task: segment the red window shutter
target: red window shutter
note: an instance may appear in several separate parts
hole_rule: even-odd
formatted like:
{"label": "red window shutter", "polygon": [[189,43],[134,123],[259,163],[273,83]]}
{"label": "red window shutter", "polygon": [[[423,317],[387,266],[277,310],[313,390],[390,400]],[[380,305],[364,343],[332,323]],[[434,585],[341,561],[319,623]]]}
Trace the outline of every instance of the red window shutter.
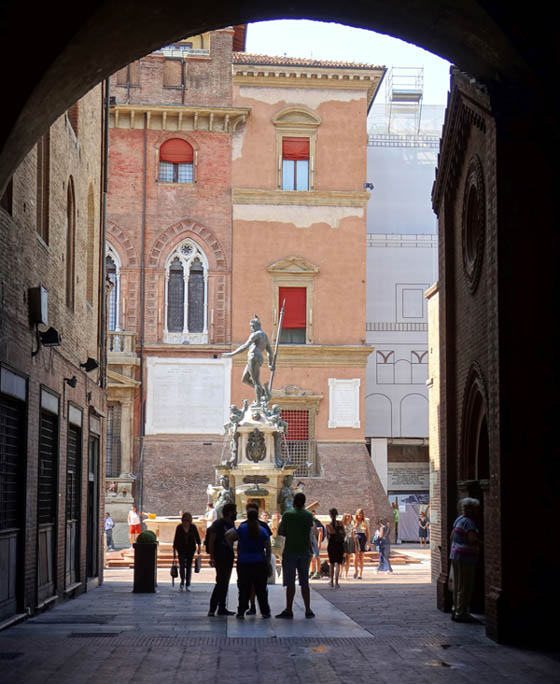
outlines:
{"label": "red window shutter", "polygon": [[285,160],[309,160],[309,155],[310,144],[308,138],[290,137],[284,137],[282,140],[282,158]]}
{"label": "red window shutter", "polygon": [[172,139],[167,141],[161,146],[159,155],[160,161],[175,163],[193,163],[194,154],[192,146],[184,140],[178,139]]}
{"label": "red window shutter", "polygon": [[284,318],[282,324],[282,329],[297,329],[306,328],[306,287],[279,287],[279,307],[281,308],[283,300],[285,300]]}

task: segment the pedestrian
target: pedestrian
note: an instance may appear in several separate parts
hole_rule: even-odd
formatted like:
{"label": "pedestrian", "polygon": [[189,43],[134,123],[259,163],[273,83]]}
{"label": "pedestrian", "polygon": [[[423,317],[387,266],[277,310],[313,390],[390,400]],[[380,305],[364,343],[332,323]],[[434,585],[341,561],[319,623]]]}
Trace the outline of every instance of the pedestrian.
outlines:
{"label": "pedestrian", "polygon": [[[344,577],[347,579],[352,556],[355,556],[355,547],[353,535],[353,516],[349,513],[344,513],[342,521],[345,530],[344,549],[345,556],[344,561]],[[355,563],[355,569],[357,569],[357,565]]]}
{"label": "pedestrian", "polygon": [[311,512],[313,516],[313,525],[311,533],[311,554],[310,575],[310,579],[316,580],[321,578],[321,568],[320,551],[322,542],[326,535],[325,528],[319,519],[315,515],[319,502],[315,501],[307,507],[307,510]]}
{"label": "pedestrian", "polygon": [[395,544],[399,544],[400,542],[398,538],[399,515],[398,503],[396,501],[391,503],[392,507],[394,519],[395,539]]}
{"label": "pedestrian", "polygon": [[389,574],[393,572],[389,559],[390,551],[390,521],[386,521],[379,519],[378,523],[375,542],[378,549],[379,559],[378,566],[376,570],[376,573],[384,572]]}
{"label": "pedestrian", "polygon": [[106,515],[104,525],[104,529],[106,537],[106,546],[107,550],[114,550],[113,537],[113,528],[116,526],[109,512],[106,512]]}
{"label": "pedestrian", "polygon": [[419,524],[419,533],[418,531],[420,545],[424,545],[427,541],[428,535],[429,522],[424,511],[422,511],[418,520]]}
{"label": "pedestrian", "polygon": [[[246,615],[256,615],[256,588],[254,585],[251,587],[249,599],[250,603],[249,609],[247,610]],[[270,539],[272,536],[272,532],[266,520],[259,520],[259,523],[267,533]],[[259,510],[259,504],[253,501],[247,504],[246,509],[248,515],[249,510],[253,508],[257,511],[257,517]],[[266,517],[264,515],[265,513],[268,519],[268,515],[265,510],[262,518]],[[272,557],[269,561],[272,562]],[[275,564],[275,558],[274,560],[274,566]],[[268,580],[268,574],[267,577]]]}
{"label": "pedestrian", "polygon": [[132,505],[127,517],[129,528],[129,537],[132,549],[132,545],[136,540],[137,535],[141,533],[141,521],[140,516],[137,511],[137,507],[134,505]]}
{"label": "pedestrian", "polygon": [[207,530],[208,550],[211,565],[216,571],[216,583],[210,601],[208,616],[213,618],[217,610],[218,615],[223,616],[235,615],[227,609],[227,598],[228,588],[234,561],[234,554],[233,550],[226,540],[225,535],[227,531],[235,527],[235,522],[237,511],[235,503],[226,503],[222,510],[222,518],[215,521]]}
{"label": "pedestrian", "polygon": [[192,514],[186,511],[182,516],[181,523],[176,527],[173,545],[174,556],[177,554],[179,566],[180,580],[180,590],[190,591],[191,578],[192,572],[192,564],[195,553],[200,557],[201,549],[201,542],[199,533],[196,525],[192,524]]}
{"label": "pedestrian", "polygon": [[213,523],[217,518],[217,513],[214,506],[213,502],[207,502],[207,510],[204,516],[206,520],[206,528],[208,529]]}
{"label": "pedestrian", "polygon": [[354,579],[362,579],[363,574],[364,554],[368,549],[368,542],[370,535],[368,523],[367,523],[363,509],[358,509],[355,514],[354,519],[354,523],[352,532],[354,541],[355,551],[355,568]]}
{"label": "pedestrian", "polygon": [[305,494],[299,492],[294,495],[293,508],[284,513],[278,529],[278,534],[285,537],[285,543],[282,558],[283,584],[286,588],[286,607],[276,618],[293,619],[293,604],[295,593],[296,570],[305,607],[305,615],[307,619],[316,617],[310,606],[309,570],[310,556],[310,534],[313,524],[313,516],[310,511],[305,510]]}
{"label": "pedestrian", "polygon": [[336,508],[332,508],[328,511],[332,521],[326,525],[326,530],[328,542],[327,547],[329,562],[330,586],[339,589],[339,579],[341,566],[344,560],[344,549],[345,529],[343,523],[337,520],[338,512]]}
{"label": "pedestrian", "polygon": [[268,601],[267,580],[270,570],[270,559],[271,555],[270,534],[258,520],[258,507],[250,506],[247,510],[247,520],[239,525],[237,529],[231,528],[226,534],[226,538],[229,543],[238,542],[237,552],[238,602],[237,619],[243,619],[249,606],[249,600],[252,588],[255,591],[261,613],[263,618],[270,618],[270,609]]}
{"label": "pedestrian", "polygon": [[460,503],[462,514],[454,521],[450,541],[451,547],[450,556],[453,575],[453,594],[452,621],[468,623],[478,622],[470,613],[470,604],[474,587],[476,563],[478,559],[480,538],[476,520],[480,504],[479,500],[474,498],[463,498]]}

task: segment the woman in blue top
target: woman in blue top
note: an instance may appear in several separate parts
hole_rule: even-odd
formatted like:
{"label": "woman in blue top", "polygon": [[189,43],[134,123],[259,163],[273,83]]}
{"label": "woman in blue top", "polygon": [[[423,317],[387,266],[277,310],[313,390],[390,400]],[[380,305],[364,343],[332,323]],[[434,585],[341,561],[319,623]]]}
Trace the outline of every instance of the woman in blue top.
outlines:
{"label": "woman in blue top", "polygon": [[247,521],[239,525],[237,530],[231,529],[226,535],[229,542],[238,541],[237,569],[239,598],[237,618],[243,619],[249,605],[251,587],[254,586],[259,607],[263,618],[270,618],[270,612],[267,591],[267,578],[269,574],[271,551],[270,541],[268,532],[260,524],[258,518],[258,511],[251,507],[247,512]]}

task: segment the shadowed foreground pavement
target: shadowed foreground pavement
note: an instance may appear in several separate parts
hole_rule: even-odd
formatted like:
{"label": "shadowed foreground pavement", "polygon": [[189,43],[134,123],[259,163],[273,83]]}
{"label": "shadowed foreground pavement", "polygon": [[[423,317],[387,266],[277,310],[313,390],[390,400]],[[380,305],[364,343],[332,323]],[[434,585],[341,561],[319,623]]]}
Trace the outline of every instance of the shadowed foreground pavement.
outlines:
{"label": "shadowed foreground pavement", "polygon": [[[25,684],[62,683],[82,684],[113,681],[117,684],[160,682],[188,682],[237,684],[243,682],[327,684],[370,682],[378,684],[468,683],[487,684],[536,684],[560,682],[560,657],[501,646],[485,638],[483,625],[457,625],[435,608],[435,589],[429,582],[428,552],[418,552],[424,559],[421,565],[396,568],[392,576],[377,576],[369,569],[362,580],[343,580],[340,590],[332,590],[324,580],[313,582],[312,605],[317,617],[313,620],[305,620],[298,590],[294,621],[251,617],[243,619],[206,616],[213,577],[212,570],[203,570],[195,580],[192,593],[179,592],[177,584],[172,588],[168,570],[160,570],[157,594],[132,594],[132,572],[128,570],[107,570],[103,586],[0,633],[0,682]],[[283,609],[284,593],[280,585],[270,586],[270,600],[273,614]],[[236,586],[230,586],[229,609],[235,609]]]}

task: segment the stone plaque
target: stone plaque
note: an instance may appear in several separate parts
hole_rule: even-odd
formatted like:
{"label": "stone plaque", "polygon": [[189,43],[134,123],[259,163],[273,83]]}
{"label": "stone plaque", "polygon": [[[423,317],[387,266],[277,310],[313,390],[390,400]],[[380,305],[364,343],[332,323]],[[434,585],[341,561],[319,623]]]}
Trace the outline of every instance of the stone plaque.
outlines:
{"label": "stone plaque", "polygon": [[388,474],[388,483],[387,487],[388,491],[406,491],[429,490],[429,463],[400,463],[390,462],[387,464]]}
{"label": "stone plaque", "polygon": [[147,383],[146,434],[221,434],[229,416],[231,363],[230,359],[202,359],[149,357],[147,361],[148,378]]}
{"label": "stone plaque", "polygon": [[337,379],[329,378],[329,417],[328,428],[334,428],[341,427],[360,428],[360,423],[359,403],[360,383],[360,379]]}
{"label": "stone plaque", "polygon": [[242,481],[246,484],[265,484],[269,482],[269,478],[266,476],[253,475],[249,476],[245,476]]}

